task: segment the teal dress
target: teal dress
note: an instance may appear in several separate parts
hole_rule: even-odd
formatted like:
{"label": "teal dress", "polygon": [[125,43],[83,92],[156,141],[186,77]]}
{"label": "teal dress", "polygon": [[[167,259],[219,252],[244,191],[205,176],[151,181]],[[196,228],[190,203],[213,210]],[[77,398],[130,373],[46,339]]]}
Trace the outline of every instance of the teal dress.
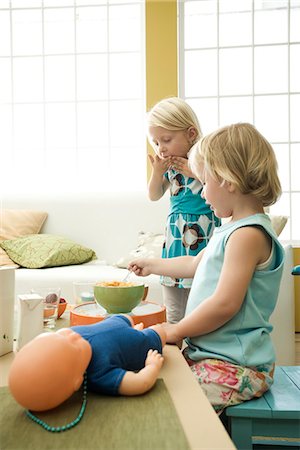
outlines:
{"label": "teal dress", "polygon": [[[195,256],[206,246],[215,228],[220,225],[220,220],[214,214],[201,195],[203,187],[199,180],[187,177],[172,169],[170,169],[164,174],[170,184],[170,211],[167,220],[165,235],[165,241],[163,245],[162,254],[162,258],[169,258],[188,255]],[[172,278],[165,276],[161,276],[161,284],[169,287],[190,288],[192,283],[192,279],[186,279]]]}

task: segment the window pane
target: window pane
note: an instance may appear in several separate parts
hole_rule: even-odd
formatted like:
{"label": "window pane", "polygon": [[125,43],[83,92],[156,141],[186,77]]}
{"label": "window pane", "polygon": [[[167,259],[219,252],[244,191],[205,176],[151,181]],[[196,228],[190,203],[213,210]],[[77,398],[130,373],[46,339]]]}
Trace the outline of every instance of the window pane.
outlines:
{"label": "window pane", "polygon": [[203,98],[204,99],[188,99],[188,102],[194,110],[198,117],[203,135],[211,132],[218,128],[219,124],[218,123],[218,103],[216,98],[207,99]]}
{"label": "window pane", "polygon": [[277,142],[288,141],[288,97],[285,95],[280,95],[276,96],[263,96],[255,97],[254,103],[255,105],[255,125],[262,134],[271,142]]}
{"label": "window pane", "polygon": [[13,55],[29,55],[42,54],[42,15],[41,10],[16,10],[12,12],[12,33]]}
{"label": "window pane", "polygon": [[254,2],[255,9],[254,26],[254,44],[271,43],[276,43],[287,42],[288,36],[288,19],[287,2],[279,0],[275,2]]}
{"label": "window pane", "polygon": [[[290,87],[291,91],[300,91],[300,63],[299,65],[300,59],[300,46],[299,44],[297,45],[291,45],[290,48]],[[299,18],[299,29],[300,27],[300,16]]]}
{"label": "window pane", "polygon": [[17,58],[13,60],[13,65],[14,75],[13,79],[14,83],[14,102],[23,102],[27,101],[31,102],[36,101],[43,101],[43,62],[41,57],[29,57],[27,58]]}
{"label": "window pane", "polygon": [[0,105],[0,119],[1,127],[0,140],[0,144],[1,164],[4,164],[6,160],[10,160],[12,154],[11,150],[12,146],[12,109],[11,105]]}
{"label": "window pane", "polygon": [[299,125],[300,109],[300,94],[296,95],[291,95],[290,98],[290,106],[291,110],[290,114],[291,114],[290,120],[291,134],[291,141],[300,141],[300,129]]}
{"label": "window pane", "polygon": [[233,123],[242,122],[246,122],[253,123],[253,102],[252,97],[231,97],[227,98],[220,98],[220,126],[224,126]]}
{"label": "window pane", "polygon": [[275,152],[278,165],[278,173],[280,180],[282,188],[282,190],[287,191],[288,191],[290,186],[289,181],[290,177],[289,174],[289,149],[287,144],[283,145],[284,144],[273,144],[273,148]]}
{"label": "window pane", "polygon": [[140,22],[140,15],[141,13],[139,5],[128,5],[124,6],[115,6],[109,8],[109,47],[110,51],[120,51],[139,50],[141,41],[139,38],[141,33]]}
{"label": "window pane", "polygon": [[[140,59],[139,54],[112,54],[110,57],[110,96],[115,99],[118,98],[133,98],[140,97],[142,88],[141,83],[142,79]],[[120,68],[122,68],[122,75],[120,78]]]}
{"label": "window pane", "polygon": [[107,51],[108,44],[107,43],[107,7],[86,7],[84,8],[76,8],[76,46],[78,52],[102,52]]}
{"label": "window pane", "polygon": [[11,50],[10,47],[10,20],[9,11],[0,11],[0,56],[6,56],[10,55]]}
{"label": "window pane", "polygon": [[76,138],[75,125],[75,104],[46,104],[46,137],[47,147],[59,148],[63,147],[68,148],[76,148],[75,136]]}
{"label": "window pane", "polygon": [[272,46],[270,47],[259,47],[255,48],[254,59],[254,84],[256,93],[267,93],[286,92],[288,88],[288,51],[287,46]]}
{"label": "window pane", "polygon": [[11,61],[8,59],[1,59],[0,57],[0,103],[3,102],[10,102],[11,100]]}
{"label": "window pane", "polygon": [[298,0],[291,0],[290,3],[290,39],[292,42],[295,41],[299,41],[300,39],[300,25],[299,27],[300,19],[300,1]]}
{"label": "window pane", "polygon": [[185,54],[185,92],[187,97],[199,96],[203,95],[208,96],[213,95],[217,95],[217,50],[203,50],[201,51],[187,51]]}
{"label": "window pane", "polygon": [[220,91],[220,95],[245,94],[252,93],[252,52],[250,48],[239,49],[232,49],[220,50],[219,57],[219,67],[220,73],[219,77]]}
{"label": "window pane", "polygon": [[119,191],[121,189],[125,191],[132,190],[137,190],[135,186],[141,186],[140,190],[146,187],[146,165],[145,152],[141,152],[139,148],[132,148],[132,155],[134,155],[135,161],[135,167],[138,167],[140,169],[134,171],[134,176],[128,176],[128,170],[124,170],[125,167],[128,167],[128,159],[133,157],[130,156],[127,148],[121,148],[111,148],[111,162],[114,172],[114,178],[118,180]]}
{"label": "window pane", "polygon": [[77,96],[78,100],[92,100],[107,99],[108,95],[108,82],[107,55],[77,55]]}
{"label": "window pane", "polygon": [[184,17],[185,15],[185,49],[194,48],[216,47],[217,43],[217,18],[216,14],[217,8],[217,2],[212,0],[206,1],[189,1],[185,2]]}
{"label": "window pane", "polygon": [[74,47],[75,43],[74,36],[74,8],[67,8],[65,9],[61,8],[59,9],[45,9],[44,14],[44,45],[46,54],[56,54],[74,52]]}
{"label": "window pane", "polygon": [[77,107],[78,123],[78,147],[99,147],[108,146],[109,141],[108,130],[108,107],[107,102],[94,102],[90,103],[79,103]]}
{"label": "window pane", "polygon": [[[294,190],[299,190],[300,192],[300,178],[299,174],[300,162],[300,144],[292,144],[291,147],[291,189]],[[300,209],[300,202],[298,206]]]}
{"label": "window pane", "polygon": [[252,43],[252,25],[251,2],[248,11],[240,12],[238,10],[231,13],[225,12],[227,13],[220,14],[219,29],[219,46],[238,45],[248,45]]}
{"label": "window pane", "polygon": [[[131,152],[133,147],[138,145],[145,138],[144,129],[144,116],[142,106],[140,101],[112,101],[110,108],[111,117],[110,122],[110,127],[111,147],[122,147],[127,145]],[[142,147],[140,151],[145,151]]]}
{"label": "window pane", "polygon": [[22,148],[26,159],[27,150],[35,149],[39,149],[43,147],[44,143],[44,118],[43,107],[41,104],[35,105],[23,104],[25,105],[14,105],[14,144],[16,148]]}
{"label": "window pane", "polygon": [[74,56],[53,56],[45,57],[45,93],[46,101],[75,101],[75,77],[74,73],[75,61]]}

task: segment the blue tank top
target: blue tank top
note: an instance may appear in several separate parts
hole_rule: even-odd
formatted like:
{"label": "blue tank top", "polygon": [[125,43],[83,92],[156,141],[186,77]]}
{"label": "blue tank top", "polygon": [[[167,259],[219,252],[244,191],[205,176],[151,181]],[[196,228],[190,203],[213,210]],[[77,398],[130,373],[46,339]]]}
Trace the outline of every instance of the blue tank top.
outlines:
{"label": "blue tank top", "polygon": [[275,359],[275,354],[270,335],[273,327],[269,322],[270,316],[275,308],[283,269],[284,257],[284,251],[273,230],[268,216],[264,214],[256,214],[249,217],[227,224],[215,229],[213,236],[207,246],[194,278],[186,310],[186,315],[190,314],[194,309],[215,291],[223,265],[225,248],[230,235],[237,229],[246,226],[260,226],[271,236],[274,251],[273,258],[268,268],[261,270],[256,270],[254,273],[241,308],[235,316],[220,328],[205,335],[186,339],[188,346],[188,358],[197,361],[207,358],[214,358],[228,361],[240,365],[251,367],[274,363]]}

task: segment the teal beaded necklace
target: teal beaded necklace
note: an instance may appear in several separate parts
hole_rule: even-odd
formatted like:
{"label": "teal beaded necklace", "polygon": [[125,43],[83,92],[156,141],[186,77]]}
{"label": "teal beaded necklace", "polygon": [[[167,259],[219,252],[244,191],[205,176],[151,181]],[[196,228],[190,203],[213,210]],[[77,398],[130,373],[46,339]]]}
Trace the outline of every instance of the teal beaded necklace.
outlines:
{"label": "teal beaded necklace", "polygon": [[81,420],[84,414],[86,408],[87,400],[87,376],[86,371],[84,375],[83,388],[83,398],[81,407],[78,415],[76,419],[71,422],[67,424],[62,426],[56,427],[51,426],[46,423],[33,414],[31,411],[27,410],[26,413],[29,418],[49,432],[61,432],[66,431],[76,426]]}

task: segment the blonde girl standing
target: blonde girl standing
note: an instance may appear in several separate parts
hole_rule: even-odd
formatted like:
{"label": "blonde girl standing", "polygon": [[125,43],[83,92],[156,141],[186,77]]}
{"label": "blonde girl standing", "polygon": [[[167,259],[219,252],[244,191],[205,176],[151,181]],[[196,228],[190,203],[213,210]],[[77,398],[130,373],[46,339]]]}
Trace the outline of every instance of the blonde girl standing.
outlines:
{"label": "blonde girl standing", "polygon": [[[165,230],[165,240],[162,252],[162,258],[170,258],[187,255],[195,256],[206,246],[216,226],[220,225],[220,221],[201,196],[202,185],[189,168],[188,161],[191,148],[198,142],[202,135],[200,126],[196,115],[190,106],[182,99],[175,97],[162,100],[153,107],[148,114],[148,138],[155,152],[155,156],[148,155],[152,166],[152,172],[148,187],[149,197],[151,201],[158,201],[169,189],[170,195],[170,207]],[[161,276],[164,303],[167,309],[167,319],[169,323],[176,323],[184,317],[187,300],[192,282],[191,278],[181,278],[166,276]]]}

